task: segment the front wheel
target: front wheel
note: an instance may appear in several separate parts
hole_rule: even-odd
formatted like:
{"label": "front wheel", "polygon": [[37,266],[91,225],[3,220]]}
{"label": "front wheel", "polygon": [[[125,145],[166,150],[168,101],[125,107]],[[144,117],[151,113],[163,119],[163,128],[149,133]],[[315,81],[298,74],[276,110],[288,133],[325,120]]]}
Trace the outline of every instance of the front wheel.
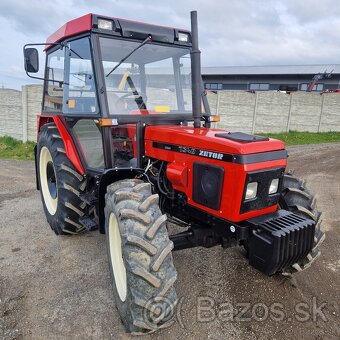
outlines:
{"label": "front wheel", "polygon": [[133,333],[149,333],[168,326],[174,314],[177,300],[174,284],[177,276],[172,257],[173,242],[169,240],[166,224],[166,216],[161,214],[158,204],[159,198],[157,194],[151,194],[151,185],[140,180],[123,180],[112,184],[107,188],[105,212],[105,227],[109,265],[116,305],[127,331]]}
{"label": "front wheel", "polygon": [[315,223],[315,231],[313,248],[306,258],[299,263],[294,264],[289,272],[300,271],[309,267],[314,260],[320,255],[319,247],[325,238],[325,234],[321,229],[321,214],[316,207],[316,196],[305,186],[305,182],[292,174],[292,172],[288,172],[284,174],[282,186],[282,192],[280,196],[279,203],[280,208],[290,211],[305,218],[313,220]]}

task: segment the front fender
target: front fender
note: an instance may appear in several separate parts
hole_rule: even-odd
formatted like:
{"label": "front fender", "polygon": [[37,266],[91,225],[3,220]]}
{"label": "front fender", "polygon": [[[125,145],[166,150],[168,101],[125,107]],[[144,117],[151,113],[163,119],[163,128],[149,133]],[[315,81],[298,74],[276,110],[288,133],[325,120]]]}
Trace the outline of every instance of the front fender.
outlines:
{"label": "front fender", "polygon": [[124,168],[118,169],[110,169],[105,171],[101,176],[99,181],[98,192],[98,209],[99,225],[99,229],[100,233],[105,234],[105,215],[104,211],[105,205],[105,196],[108,186],[113,183],[120,180],[126,179],[130,179],[134,178],[143,171],[142,169],[132,168]]}

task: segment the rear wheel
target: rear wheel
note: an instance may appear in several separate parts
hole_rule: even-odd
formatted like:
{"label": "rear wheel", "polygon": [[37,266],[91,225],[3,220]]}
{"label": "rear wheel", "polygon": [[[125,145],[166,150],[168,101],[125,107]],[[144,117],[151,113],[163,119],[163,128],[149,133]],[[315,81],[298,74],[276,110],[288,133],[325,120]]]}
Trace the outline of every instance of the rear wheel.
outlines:
{"label": "rear wheel", "polygon": [[116,304],[122,320],[128,332],[135,333],[149,333],[169,325],[174,313],[177,300],[174,284],[177,274],[174,266],[171,252],[174,244],[169,239],[166,224],[166,216],[161,214],[158,204],[158,195],[152,195],[150,184],[137,180],[123,180],[110,185],[107,190],[105,212],[105,226],[109,264]]}
{"label": "rear wheel", "polygon": [[39,134],[37,149],[37,171],[40,191],[44,209],[48,222],[53,230],[57,235],[68,234],[77,234],[86,230],[79,220],[85,213],[86,203],[81,199],[80,194],[86,189],[86,181],[82,175],[78,172],[66,156],[64,144],[55,123],[50,123],[43,126]]}

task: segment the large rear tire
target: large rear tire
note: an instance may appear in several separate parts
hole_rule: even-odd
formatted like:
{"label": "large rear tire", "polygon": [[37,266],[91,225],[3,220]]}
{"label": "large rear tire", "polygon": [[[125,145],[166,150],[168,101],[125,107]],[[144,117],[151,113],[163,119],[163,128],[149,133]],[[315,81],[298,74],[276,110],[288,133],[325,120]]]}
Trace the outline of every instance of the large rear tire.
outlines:
{"label": "large rear tire", "polygon": [[135,334],[152,332],[170,325],[170,321],[174,315],[177,299],[174,286],[177,276],[171,252],[174,244],[169,240],[166,224],[166,215],[162,215],[158,205],[159,197],[155,194],[151,194],[151,185],[140,180],[122,180],[108,186],[106,197],[105,216],[105,227],[109,265],[116,305],[127,331]]}
{"label": "large rear tire", "polygon": [[77,234],[85,231],[87,229],[78,221],[85,213],[86,203],[81,199],[80,194],[86,189],[86,181],[82,175],[78,172],[66,156],[64,144],[55,123],[48,123],[42,127],[38,137],[37,152],[37,172],[38,180],[43,206],[47,220],[54,232],[58,235],[64,235]]}

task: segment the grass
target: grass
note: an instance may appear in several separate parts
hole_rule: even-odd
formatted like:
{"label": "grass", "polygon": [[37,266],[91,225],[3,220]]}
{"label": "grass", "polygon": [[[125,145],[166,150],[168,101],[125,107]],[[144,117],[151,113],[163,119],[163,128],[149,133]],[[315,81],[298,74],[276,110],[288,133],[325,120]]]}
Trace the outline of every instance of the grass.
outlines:
{"label": "grass", "polygon": [[[325,143],[340,142],[340,132],[310,133],[312,132],[297,132],[293,131],[288,133],[264,134],[259,134],[265,136],[266,136],[284,141],[287,146],[292,145],[315,144]],[[6,135],[5,137],[0,137],[0,158],[20,160],[34,160],[34,148],[35,142],[30,142],[24,143]]]}
{"label": "grass", "polygon": [[292,131],[287,133],[278,133],[272,134],[274,133],[260,134],[261,135],[266,136],[284,141],[286,145],[290,146],[291,145],[315,144],[325,143],[340,142],[340,132],[324,132],[320,133],[304,132],[300,132]]}
{"label": "grass", "polygon": [[3,136],[5,137],[0,137],[0,158],[20,160],[33,160],[34,158],[34,148],[35,144],[34,142],[30,142],[24,143],[20,141],[8,136]]}

